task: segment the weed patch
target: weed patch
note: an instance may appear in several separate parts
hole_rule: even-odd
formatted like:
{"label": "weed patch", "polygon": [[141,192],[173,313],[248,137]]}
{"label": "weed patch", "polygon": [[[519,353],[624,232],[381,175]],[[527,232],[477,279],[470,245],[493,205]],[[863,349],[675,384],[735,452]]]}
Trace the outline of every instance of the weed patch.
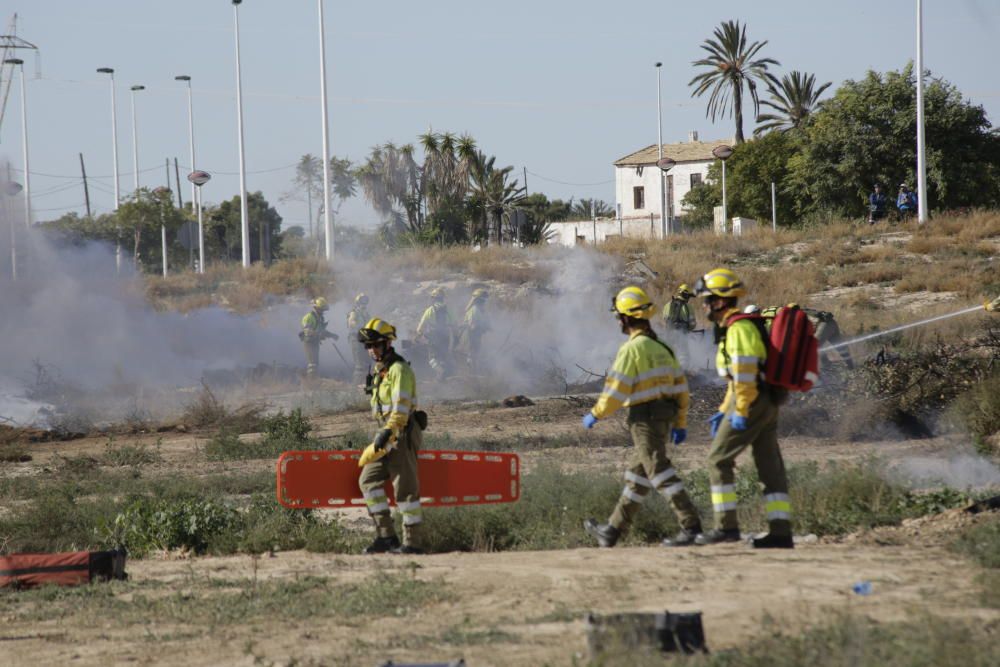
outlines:
{"label": "weed patch", "polygon": [[198,428],[219,428],[239,434],[258,431],[267,406],[261,403],[245,404],[233,410],[229,409],[211,390],[207,385],[203,384],[201,390],[195,398],[185,406],[180,420],[187,426]]}
{"label": "weed patch", "polygon": [[284,451],[307,449],[312,450],[332,449],[332,444],[310,438],[311,425],[302,414],[301,409],[297,408],[286,414],[281,411],[273,416],[263,419],[261,423],[262,438],[251,441],[243,441],[233,430],[223,429],[204,446],[204,456],[211,461],[244,460],[270,458],[276,458]]}
{"label": "weed patch", "polygon": [[162,461],[159,449],[162,442],[158,439],[155,448],[149,446],[144,443],[123,444],[117,445],[113,438],[109,438],[100,461],[105,465],[119,467],[135,467]]}

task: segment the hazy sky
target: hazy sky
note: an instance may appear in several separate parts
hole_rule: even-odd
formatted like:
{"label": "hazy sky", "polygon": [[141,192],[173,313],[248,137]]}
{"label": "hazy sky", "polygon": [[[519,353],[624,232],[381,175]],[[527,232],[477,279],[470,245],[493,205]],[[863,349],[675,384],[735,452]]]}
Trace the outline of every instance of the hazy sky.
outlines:
{"label": "hazy sky", "polygon": [[[555,197],[594,197],[614,201],[612,160],[656,141],[655,60],[662,60],[664,141],[682,141],[692,129],[708,140],[733,134],[729,118],[712,124],[687,87],[701,43],[721,21],[734,18],[747,22],[751,40],[770,40],[762,53],[783,63],[777,73],[799,68],[835,84],[873,70],[900,69],[915,53],[915,0],[765,1],[703,0],[699,2],[608,1],[540,2],[336,2],[326,0],[332,153],[359,162],[373,145],[387,141],[410,142],[427,129],[470,133],[499,163],[528,168],[528,188]],[[41,79],[35,79],[35,59],[26,55],[32,182],[36,219],[52,219],[66,210],[84,211],[78,152],[83,152],[92,181],[91,204],[98,213],[112,209],[110,84],[95,68],[115,67],[118,87],[118,127],[122,192],[132,190],[132,152],[129,85],[146,85],[136,99],[142,185],[153,187],[165,183],[164,158],[178,156],[184,171],[188,161],[186,92],[173,76],[187,73],[194,78],[197,165],[215,175],[205,190],[205,201],[225,200],[238,192],[233,9],[228,0],[1,0],[0,13],[4,26],[15,11],[19,14],[18,35],[40,46]],[[240,9],[248,189],[262,191],[290,224],[306,224],[305,204],[278,201],[289,189],[293,164],[305,153],[321,154],[317,9],[316,0],[246,0]],[[925,0],[925,65],[955,84],[995,120],[1000,116],[1000,85],[995,65],[1000,3],[995,0]],[[0,154],[21,167],[20,98],[14,88],[0,134]],[[368,225],[376,217],[358,200],[344,207],[341,222]]]}

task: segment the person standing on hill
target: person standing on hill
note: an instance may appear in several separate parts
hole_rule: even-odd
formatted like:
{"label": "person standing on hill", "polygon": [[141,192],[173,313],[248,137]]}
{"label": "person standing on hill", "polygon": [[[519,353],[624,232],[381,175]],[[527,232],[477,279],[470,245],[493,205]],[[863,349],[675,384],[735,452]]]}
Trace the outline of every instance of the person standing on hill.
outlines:
{"label": "person standing on hill", "polygon": [[[391,552],[401,554],[423,554],[420,540],[423,519],[417,465],[417,454],[422,444],[422,431],[426,426],[426,415],[417,410],[417,392],[415,375],[407,361],[397,354],[392,344],[396,337],[396,328],[383,320],[375,318],[368,321],[358,332],[358,339],[376,364],[371,397],[372,412],[379,429],[372,443],[365,449],[359,462],[362,467],[359,485],[376,529],[375,540],[363,552],[367,554]],[[387,481],[392,482],[397,507],[402,515],[403,533],[402,544],[396,534],[385,489]]]}
{"label": "person standing on hill", "polygon": [[900,183],[899,193],[897,197],[897,205],[901,218],[906,219],[915,214],[918,207],[918,203],[915,193],[910,190],[906,183]]}
{"label": "person standing on hill", "polygon": [[425,342],[429,349],[429,363],[439,380],[444,379],[452,375],[453,371],[451,341],[454,325],[446,303],[443,288],[437,287],[430,292],[431,304],[424,312],[417,328],[418,338]]}
{"label": "person standing on hill", "polygon": [[869,196],[869,218],[868,223],[875,224],[884,219],[886,215],[887,199],[880,184],[876,183],[874,186],[874,190]]}
{"label": "person standing on hill", "polygon": [[352,380],[358,383],[364,379],[369,361],[369,357],[363,346],[354,335],[370,318],[367,311],[367,307],[369,303],[369,297],[364,293],[360,293],[355,296],[353,308],[347,314],[347,328],[350,336],[352,356],[354,365]]}
{"label": "person standing on hill", "polygon": [[727,379],[727,392],[718,412],[710,418],[712,442],[708,460],[712,502],[715,515],[716,528],[697,537],[696,544],[710,544],[741,541],[737,515],[737,497],[735,485],[735,459],[745,448],[751,447],[759,477],[764,486],[765,502],[769,531],[767,535],[752,540],[753,548],[793,548],[790,501],[787,476],[777,438],[779,405],[788,394],[765,383],[761,377],[768,353],[766,333],[762,319],[742,319],[737,299],[746,295],[746,289],[735,273],[721,267],[706,274],[696,283],[695,294],[703,298],[705,315],[715,324],[715,337],[718,342],[716,361],[718,373]]}
{"label": "person standing on hill", "polygon": [[663,546],[685,546],[693,544],[701,529],[700,518],[666,452],[668,440],[678,445],[685,441],[689,396],[686,378],[671,349],[659,340],[649,321],[655,308],[644,291],[637,287],[625,287],[613,300],[612,310],[628,340],[619,349],[601,395],[593,409],[583,417],[583,426],[589,429],[621,408],[628,408],[627,421],[635,449],[630,466],[625,474],[625,487],[607,523],[602,525],[592,518],[584,521],[584,529],[603,547],[613,547],[630,524],[651,491],[659,492],[670,502],[682,528],[676,536],[663,541]]}
{"label": "person standing on hill", "polygon": [[307,363],[306,376],[309,379],[315,378],[318,372],[320,342],[328,338],[338,340],[339,336],[327,330],[327,324],[324,314],[329,308],[327,300],[323,297],[317,297],[312,302],[312,309],[301,319],[301,329],[298,336],[303,343]]}

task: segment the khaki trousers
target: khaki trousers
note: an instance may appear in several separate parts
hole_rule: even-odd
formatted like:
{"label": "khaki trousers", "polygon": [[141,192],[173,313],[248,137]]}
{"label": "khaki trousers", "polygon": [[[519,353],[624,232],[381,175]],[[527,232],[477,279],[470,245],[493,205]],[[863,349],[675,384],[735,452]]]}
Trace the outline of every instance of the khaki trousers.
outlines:
{"label": "khaki trousers", "polygon": [[412,418],[395,445],[386,456],[363,467],[359,479],[359,485],[364,495],[369,512],[374,522],[378,537],[391,537],[396,534],[385,489],[386,482],[392,482],[397,508],[401,512],[403,521],[403,543],[415,547],[420,547],[419,540],[423,518],[420,503],[420,494],[416,455],[422,444],[422,431]]}

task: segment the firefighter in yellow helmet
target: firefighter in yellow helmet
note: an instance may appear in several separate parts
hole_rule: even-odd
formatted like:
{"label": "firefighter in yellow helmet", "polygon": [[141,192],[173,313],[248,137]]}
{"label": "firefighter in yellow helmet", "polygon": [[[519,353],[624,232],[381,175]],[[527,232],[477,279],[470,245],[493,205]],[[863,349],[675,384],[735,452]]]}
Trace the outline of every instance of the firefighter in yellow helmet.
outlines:
{"label": "firefighter in yellow helmet", "polygon": [[422,315],[417,328],[418,339],[426,343],[429,349],[429,363],[439,380],[449,377],[453,372],[451,341],[454,325],[445,300],[444,288],[437,287],[430,292],[431,303]]}
{"label": "firefighter in yellow helmet", "polygon": [[354,366],[352,378],[357,383],[364,379],[369,362],[369,358],[363,346],[354,334],[368,322],[370,318],[367,310],[370,298],[364,293],[360,293],[355,296],[353,308],[347,314],[347,329],[350,334],[351,348]]}
{"label": "firefighter in yellow helmet", "polygon": [[323,314],[329,309],[328,301],[323,297],[317,297],[311,302],[312,308],[301,320],[301,329],[298,336],[303,343],[307,363],[306,376],[311,379],[317,375],[318,371],[320,342],[328,338],[338,340],[339,336],[327,330],[327,323]]}
{"label": "firefighter in yellow helmet", "polygon": [[[841,331],[833,313],[812,308],[800,307],[800,308],[806,315],[814,328],[814,334],[821,349],[841,343],[842,337]],[[743,313],[756,313],[761,315],[769,329],[781,306],[772,306],[761,308],[756,305],[750,305],[743,309]],[[839,359],[843,361],[848,369],[854,369],[854,362],[848,347],[844,346],[837,348]],[[832,349],[821,353],[823,360],[828,363],[833,363],[836,359],[832,353]],[[798,307],[800,306],[791,302],[787,307]]]}
{"label": "firefighter in yellow helmet", "polygon": [[695,289],[697,296],[702,297],[705,315],[715,324],[715,337],[718,344],[716,363],[718,372],[728,383],[726,396],[717,413],[709,419],[713,439],[708,459],[712,501],[716,528],[695,538],[698,544],[741,541],[737,517],[737,499],[734,470],[736,457],[749,446],[752,450],[759,477],[763,485],[769,533],[752,541],[753,548],[793,548],[790,502],[787,477],[777,438],[779,406],[786,396],[785,391],[771,387],[763,381],[762,373],[767,357],[767,342],[762,331],[752,319],[731,319],[741,313],[737,301],[747,293],[745,287],[732,270],[721,268],[707,273],[698,282]]}
{"label": "firefighter in yellow helmet", "polygon": [[482,366],[481,351],[482,338],[491,328],[490,318],[486,310],[486,302],[490,294],[485,288],[479,288],[473,291],[472,296],[466,308],[460,335],[459,346],[467,355],[469,368],[473,374],[478,373]]}
{"label": "firefighter in yellow helmet", "polygon": [[599,524],[593,518],[584,521],[584,528],[603,547],[613,547],[630,524],[651,491],[660,492],[671,504],[682,527],[678,534],[663,541],[664,546],[684,546],[693,544],[701,531],[700,518],[666,452],[667,440],[679,445],[686,439],[686,432],[689,395],[686,378],[672,350],[658,338],[649,321],[655,310],[651,300],[640,287],[625,287],[613,300],[612,310],[628,340],[620,347],[612,367],[608,372],[604,389],[594,408],[583,417],[583,426],[589,429],[621,408],[628,408],[628,424],[635,448],[633,457],[625,476],[625,487],[607,523]]}
{"label": "firefighter in yellow helmet", "polygon": [[695,330],[697,325],[694,311],[689,302],[694,294],[687,284],[680,284],[675,293],[663,310],[662,317],[665,327],[684,333],[688,333]]}
{"label": "firefighter in yellow helmet", "polygon": [[[422,430],[426,425],[426,415],[417,410],[416,380],[410,365],[395,351],[392,344],[396,337],[396,330],[392,325],[377,318],[368,321],[358,332],[358,339],[376,364],[371,397],[372,412],[379,429],[371,445],[364,452],[359,484],[376,529],[376,539],[363,551],[368,554],[389,552],[408,554],[422,553],[419,533],[423,519],[417,470],[417,454],[422,444]],[[402,544],[396,534],[385,489],[388,480],[393,484],[396,506],[402,515],[403,539]]]}

